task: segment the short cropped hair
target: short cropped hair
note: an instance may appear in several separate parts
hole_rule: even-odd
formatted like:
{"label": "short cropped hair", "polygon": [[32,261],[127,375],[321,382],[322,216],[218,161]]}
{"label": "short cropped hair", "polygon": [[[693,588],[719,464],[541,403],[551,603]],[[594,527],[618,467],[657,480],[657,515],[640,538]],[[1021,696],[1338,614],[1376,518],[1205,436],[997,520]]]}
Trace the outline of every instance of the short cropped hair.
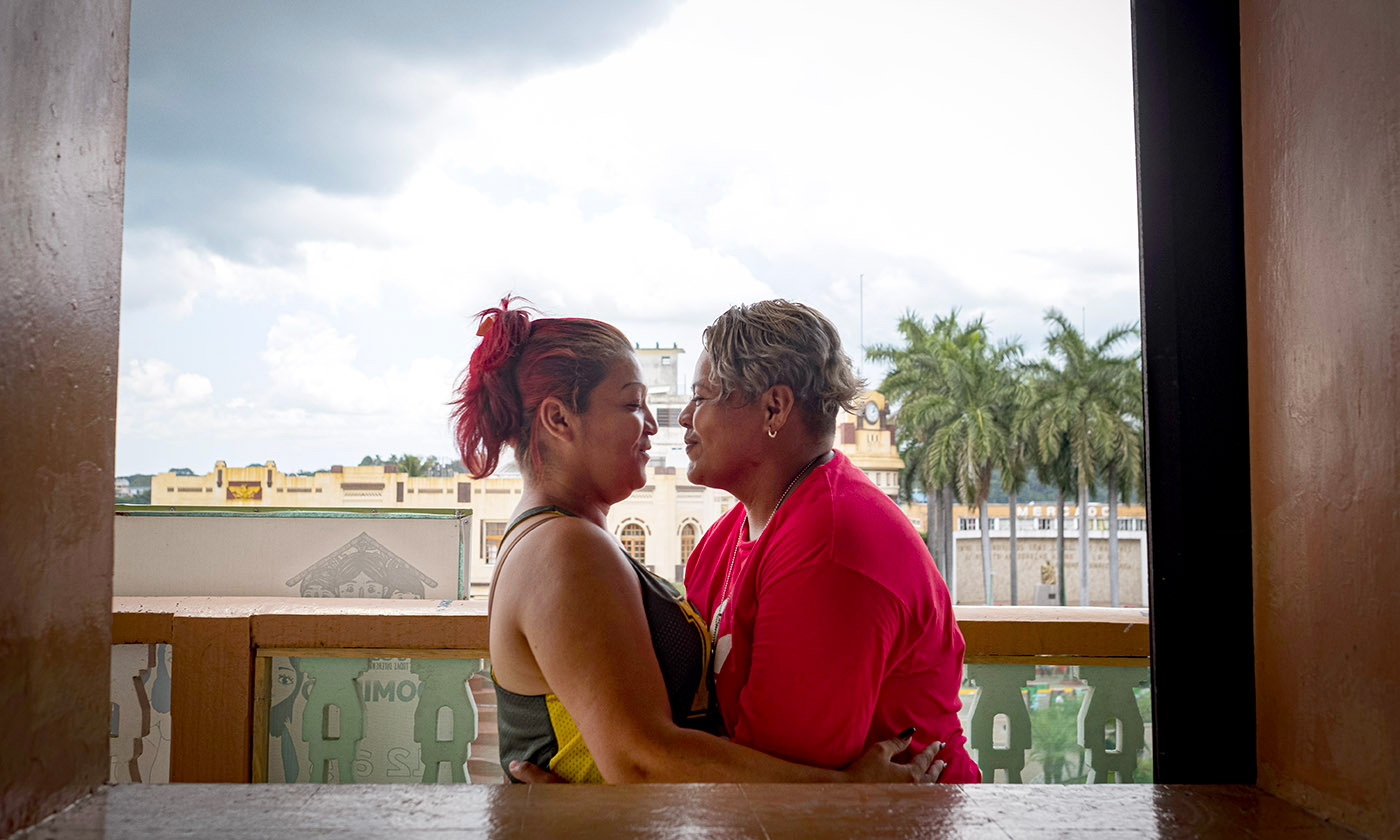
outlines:
{"label": "short cropped hair", "polygon": [[773,386],[785,385],[792,389],[802,422],[814,434],[834,434],[838,409],[854,410],[854,403],[865,387],[855,373],[850,359],[843,350],[837,329],[823,314],[804,304],[777,299],[732,306],[703,331],[702,342],[722,398],[737,393],[752,401]]}

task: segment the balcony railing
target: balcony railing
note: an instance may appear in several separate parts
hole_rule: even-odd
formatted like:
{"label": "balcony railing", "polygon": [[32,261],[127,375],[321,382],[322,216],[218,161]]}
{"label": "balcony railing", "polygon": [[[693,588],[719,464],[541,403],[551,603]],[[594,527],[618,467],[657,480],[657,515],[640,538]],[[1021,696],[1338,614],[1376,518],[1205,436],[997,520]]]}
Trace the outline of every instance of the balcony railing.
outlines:
{"label": "balcony railing", "polygon": [[[333,781],[501,781],[494,736],[494,693],[488,678],[485,603],[478,601],[197,597],[118,597],[113,611],[113,780],[196,782]],[[1144,611],[1100,608],[957,607],[957,614],[967,645],[963,724],[986,781],[1130,781],[1150,774],[1150,742],[1140,709],[1148,673],[1147,615]]]}

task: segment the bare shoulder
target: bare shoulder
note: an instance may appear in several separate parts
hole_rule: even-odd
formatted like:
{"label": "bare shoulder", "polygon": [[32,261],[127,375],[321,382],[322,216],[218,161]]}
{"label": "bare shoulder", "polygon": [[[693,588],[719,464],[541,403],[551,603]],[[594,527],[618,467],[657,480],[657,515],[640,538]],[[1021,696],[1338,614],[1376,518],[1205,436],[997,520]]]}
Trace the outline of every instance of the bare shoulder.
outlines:
{"label": "bare shoulder", "polygon": [[557,588],[576,594],[616,585],[618,580],[632,573],[619,544],[605,531],[588,521],[577,517],[558,517],[530,531],[510,546],[509,565],[515,566],[502,571],[516,581],[527,582],[533,597],[539,597]]}
{"label": "bare shoulder", "polygon": [[[638,622],[644,622],[639,587],[619,544],[607,532],[588,521],[572,517],[552,518],[503,546],[508,552],[493,587],[490,647],[497,680],[517,693],[534,694],[565,691],[575,678],[589,685],[596,677],[587,671],[595,668],[602,651],[625,649],[617,635],[647,635],[637,631]],[[587,663],[584,674],[573,674],[573,667]]]}

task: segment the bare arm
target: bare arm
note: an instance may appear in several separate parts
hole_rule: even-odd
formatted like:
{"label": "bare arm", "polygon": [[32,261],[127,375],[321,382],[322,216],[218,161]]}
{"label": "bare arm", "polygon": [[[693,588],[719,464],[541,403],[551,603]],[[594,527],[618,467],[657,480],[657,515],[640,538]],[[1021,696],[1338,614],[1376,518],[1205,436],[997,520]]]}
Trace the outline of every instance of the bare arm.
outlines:
{"label": "bare arm", "polygon": [[576,520],[560,520],[525,537],[499,580],[494,604],[505,626],[493,627],[493,648],[497,633],[517,633],[525,645],[506,644],[502,649],[518,651],[534,662],[497,663],[497,677],[527,681],[534,671],[570,712],[605,779],[611,782],[752,782],[925,781],[933,755],[931,751],[907,765],[891,764],[887,759],[908,744],[891,742],[877,755],[844,771],[794,764],[698,731],[679,728],[672,720],[663,680],[651,643],[635,573],[614,543],[592,525]]}

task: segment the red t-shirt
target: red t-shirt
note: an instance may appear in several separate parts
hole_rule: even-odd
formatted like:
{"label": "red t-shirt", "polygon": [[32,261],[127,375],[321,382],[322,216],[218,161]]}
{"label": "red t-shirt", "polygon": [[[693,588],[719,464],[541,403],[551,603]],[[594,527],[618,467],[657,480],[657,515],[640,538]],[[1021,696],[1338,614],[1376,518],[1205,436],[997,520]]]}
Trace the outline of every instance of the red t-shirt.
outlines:
{"label": "red t-shirt", "polygon": [[[791,493],[757,540],[740,540],[717,637],[716,695],[733,741],[801,763],[836,768],[852,762],[872,743],[914,725],[917,748],[943,740],[944,782],[979,782],[981,773],[967,752],[958,716],[964,642],[954,619],[949,593],[923,542],[899,508],[838,451]],[[708,622],[715,614],[736,538],[746,535],[746,512],[741,504],[724,515],[705,534],[686,563],[686,596]]]}

